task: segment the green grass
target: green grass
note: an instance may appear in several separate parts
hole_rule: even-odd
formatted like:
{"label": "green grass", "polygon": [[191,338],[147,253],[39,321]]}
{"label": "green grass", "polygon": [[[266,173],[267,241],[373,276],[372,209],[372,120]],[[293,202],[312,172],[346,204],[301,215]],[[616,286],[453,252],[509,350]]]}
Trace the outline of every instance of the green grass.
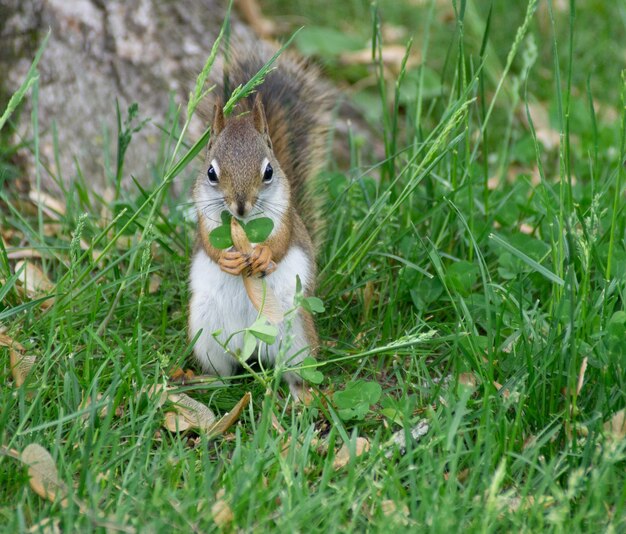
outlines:
{"label": "green grass", "polygon": [[[441,19],[439,7],[381,2],[381,15],[416,32],[413,48],[422,51],[423,65],[356,93],[353,101],[367,104],[387,155],[383,161],[369,161],[358,136],[351,138],[351,168],[341,170],[331,162],[325,175],[327,234],[320,261],[319,295],[326,307],[316,318],[323,344],[317,370],[324,374],[311,407],[295,407],[285,400],[288,390],[275,379],[269,389],[250,376],[181,389],[223,415],[249,390],[253,400],[226,439],[171,433],[163,429],[164,409],[141,391],[166,381],[171,370],[191,364],[186,336],[187,270],[195,229],[185,218],[188,202],[167,193],[174,179],[190,185],[195,173],[193,155],[202,145],[182,138],[175,110],[153,162],[153,181],[144,188],[119,189],[123,160],[107,173],[118,198],[109,203],[92,192],[78,171],[63,168],[64,176],[74,176],[54,231],[49,233],[50,213],[29,206],[5,184],[0,193],[0,228],[7,245],[0,248],[0,324],[38,360],[25,386],[12,388],[7,348],[0,347],[3,387],[0,391],[0,522],[8,532],[23,530],[50,517],[64,530],[210,531],[216,527],[211,508],[217,500],[228,502],[233,514],[230,529],[297,531],[524,531],[618,532],[626,530],[626,440],[609,436],[603,425],[626,404],[626,257],[624,183],[626,88],[613,55],[625,30],[626,9],[618,3],[576,2],[576,11],[543,5],[524,22],[527,7],[496,1],[487,31],[488,2],[458,2],[452,22]],[[7,451],[38,442],[50,451],[71,497],[67,507],[41,499],[29,488],[27,471]],[[46,310],[18,292],[14,262],[7,254],[30,246],[42,253],[38,263],[54,283],[55,303]],[[377,31],[361,3],[347,2],[327,11],[298,2],[313,27],[332,29],[344,9],[355,21],[353,33],[364,41]],[[325,62],[330,76],[342,78],[336,54],[356,44],[338,41],[334,50],[307,37],[304,43]],[[336,470],[334,451],[361,436],[370,440],[370,451]],[[405,429],[406,435],[424,419],[429,431],[402,450],[391,443],[394,432]],[[121,113],[119,146],[131,141],[136,124]],[[537,122],[537,108],[546,110],[548,124]],[[357,67],[346,70],[343,81],[360,74]],[[546,135],[557,136],[557,146],[546,147]],[[157,291],[148,290],[155,274],[161,281]],[[101,397],[85,409],[81,400]],[[606,17],[593,15],[601,3]]]}

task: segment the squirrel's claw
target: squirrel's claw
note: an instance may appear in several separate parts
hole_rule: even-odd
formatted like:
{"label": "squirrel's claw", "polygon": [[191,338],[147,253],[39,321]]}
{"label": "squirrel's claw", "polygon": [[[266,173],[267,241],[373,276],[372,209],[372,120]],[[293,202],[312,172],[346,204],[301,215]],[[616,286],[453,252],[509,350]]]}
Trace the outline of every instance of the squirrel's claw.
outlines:
{"label": "squirrel's claw", "polygon": [[237,251],[222,251],[219,258],[218,263],[219,266],[222,271],[235,276],[239,276],[249,265],[248,255],[243,254]]}
{"label": "squirrel's claw", "polygon": [[271,250],[268,246],[258,245],[251,254],[249,259],[250,263],[250,275],[252,276],[259,275],[263,277],[273,272],[276,268],[276,264],[272,260],[272,254]]}

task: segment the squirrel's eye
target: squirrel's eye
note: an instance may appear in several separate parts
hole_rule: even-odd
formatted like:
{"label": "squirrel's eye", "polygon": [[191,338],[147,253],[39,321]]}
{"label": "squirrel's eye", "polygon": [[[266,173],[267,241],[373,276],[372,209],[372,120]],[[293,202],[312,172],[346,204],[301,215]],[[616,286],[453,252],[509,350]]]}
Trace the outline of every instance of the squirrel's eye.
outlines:
{"label": "squirrel's eye", "polygon": [[215,169],[212,164],[210,165],[207,172],[208,179],[210,184],[212,185],[216,185],[219,181],[216,170]]}
{"label": "squirrel's eye", "polygon": [[273,178],[273,169],[270,163],[268,163],[265,168],[263,175],[263,183],[268,184],[272,182]]}

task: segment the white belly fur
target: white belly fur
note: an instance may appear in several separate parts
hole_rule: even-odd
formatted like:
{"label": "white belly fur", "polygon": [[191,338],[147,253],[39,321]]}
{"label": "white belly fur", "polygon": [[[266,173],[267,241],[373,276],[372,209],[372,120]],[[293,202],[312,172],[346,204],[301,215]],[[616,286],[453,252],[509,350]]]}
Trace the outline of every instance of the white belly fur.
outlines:
{"label": "white belly fur", "polygon": [[[199,249],[193,257],[190,274],[191,299],[190,304],[190,334],[192,339],[202,330],[194,346],[194,354],[205,372],[222,376],[232,375],[237,368],[236,360],[221,347],[212,336],[215,331],[221,331],[217,337],[224,342],[234,333],[252,325],[258,313],[251,304],[244,287],[241,277],[224,273],[215,262],[210,259],[203,250]],[[304,289],[311,283],[312,268],[310,261],[301,248],[293,246],[278,265],[276,270],[265,279],[281,303],[284,311],[292,310],[296,286],[296,275],[299,275]],[[263,345],[261,353],[265,361],[274,364],[281,345],[286,339],[286,334],[292,337],[285,359],[289,366],[295,365],[303,360],[309,352],[306,348],[308,344],[300,315],[291,313],[291,328],[287,328],[284,321],[279,327],[279,335],[275,343],[269,346]],[[236,334],[230,341],[228,346],[231,351],[241,350],[243,343],[243,334]]]}

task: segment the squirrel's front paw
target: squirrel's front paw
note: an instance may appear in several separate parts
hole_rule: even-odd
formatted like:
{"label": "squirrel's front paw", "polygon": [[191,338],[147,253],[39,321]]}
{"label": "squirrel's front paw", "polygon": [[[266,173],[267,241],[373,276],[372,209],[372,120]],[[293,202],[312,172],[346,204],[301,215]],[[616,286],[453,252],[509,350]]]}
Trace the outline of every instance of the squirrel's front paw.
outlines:
{"label": "squirrel's front paw", "polygon": [[273,272],[276,268],[276,264],[272,260],[272,254],[270,249],[268,246],[258,245],[251,254],[249,259],[250,273],[252,276],[259,275],[263,277]]}
{"label": "squirrel's front paw", "polygon": [[218,262],[220,269],[225,272],[232,275],[237,276],[241,275],[244,270],[249,267],[249,257],[247,255],[235,250],[230,251],[222,250]]}

